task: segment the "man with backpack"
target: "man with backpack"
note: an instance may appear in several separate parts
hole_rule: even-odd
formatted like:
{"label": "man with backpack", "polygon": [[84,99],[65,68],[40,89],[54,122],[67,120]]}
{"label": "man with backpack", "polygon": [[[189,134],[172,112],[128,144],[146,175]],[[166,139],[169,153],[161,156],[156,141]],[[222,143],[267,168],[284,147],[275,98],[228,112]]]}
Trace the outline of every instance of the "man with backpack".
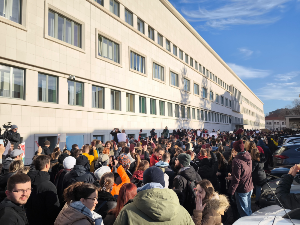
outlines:
{"label": "man with backpack", "polygon": [[180,203],[190,214],[191,216],[193,213],[193,209],[195,209],[195,198],[194,189],[196,186],[196,182],[198,182],[202,180],[200,176],[190,164],[191,158],[191,156],[187,154],[183,153],[180,153],[174,164],[180,166],[181,168],[178,173],[178,174],[174,179],[173,184],[173,188],[176,193],[177,193]]}
{"label": "man with backpack", "polygon": [[[171,168],[169,164],[170,160],[170,153],[166,152],[162,157],[161,161],[157,162],[155,165],[155,166],[160,168],[164,173],[164,174],[168,176],[168,180],[169,184],[168,183],[168,188],[172,189],[173,181],[176,174],[175,173]],[[165,181],[166,183],[166,180]]]}

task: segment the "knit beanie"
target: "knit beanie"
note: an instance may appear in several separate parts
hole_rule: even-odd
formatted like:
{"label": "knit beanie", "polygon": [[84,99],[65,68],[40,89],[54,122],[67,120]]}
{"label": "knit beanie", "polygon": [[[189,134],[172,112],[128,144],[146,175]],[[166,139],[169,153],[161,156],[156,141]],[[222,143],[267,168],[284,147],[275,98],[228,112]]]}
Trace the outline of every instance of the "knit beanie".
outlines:
{"label": "knit beanie", "polygon": [[180,155],[179,153],[178,159],[180,163],[181,164],[185,167],[186,167],[190,165],[191,157],[189,154],[181,153]]}
{"label": "knit beanie", "polygon": [[50,141],[46,140],[44,143],[44,145],[50,145]]}
{"label": "knit beanie", "polygon": [[73,169],[73,168],[76,163],[76,159],[74,157],[70,156],[66,157],[63,161],[63,167],[66,169]]}
{"label": "knit beanie", "polygon": [[235,151],[240,152],[244,151],[244,145],[242,140],[238,140],[240,141],[236,141],[233,143],[233,147]]}
{"label": "knit beanie", "polygon": [[154,166],[145,170],[143,174],[143,182],[144,184],[151,183],[159,183],[164,187],[165,187],[164,174],[164,172],[159,168],[155,166]]}
{"label": "knit beanie", "polygon": [[107,166],[103,166],[99,168],[94,172],[94,174],[98,181],[99,180],[100,180],[102,176],[106,173],[112,172],[111,171],[111,169]]}
{"label": "knit beanie", "polygon": [[88,158],[86,156],[82,155],[81,155],[77,157],[76,160],[76,165],[79,165],[86,166],[86,164],[89,164]]}

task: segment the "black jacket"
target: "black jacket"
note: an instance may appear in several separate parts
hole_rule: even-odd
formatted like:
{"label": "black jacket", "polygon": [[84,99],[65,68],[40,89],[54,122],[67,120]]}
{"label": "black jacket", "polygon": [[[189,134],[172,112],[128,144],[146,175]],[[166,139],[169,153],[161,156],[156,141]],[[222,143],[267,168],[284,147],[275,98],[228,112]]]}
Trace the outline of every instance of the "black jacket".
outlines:
{"label": "black jacket", "polygon": [[116,207],[117,206],[117,202],[116,198],[114,198],[111,194],[111,193],[103,191],[99,191],[98,194],[98,202],[96,206],[94,211],[102,216],[103,220],[106,216],[108,211]]}
{"label": "black jacket", "polygon": [[117,132],[112,131],[110,133],[113,137],[113,139],[117,144],[118,142],[117,134],[122,132],[119,131]]}
{"label": "black jacket", "polygon": [[23,206],[19,206],[15,204],[6,198],[0,204],[0,224],[7,225],[27,225],[29,224],[27,219],[25,211]]}
{"label": "black jacket", "polygon": [[50,176],[48,172],[43,171],[39,171],[31,171],[27,174],[31,179],[31,183],[33,189],[29,198],[25,206],[26,210],[27,217],[29,221],[30,225],[38,225],[42,224],[49,225],[53,225],[56,218],[59,212],[60,203],[58,199],[56,187],[54,185],[50,180]]}
{"label": "black jacket", "polygon": [[20,134],[16,132],[14,132],[10,130],[9,132],[8,130],[8,139],[12,145],[13,144],[14,144],[14,148],[17,149],[20,143]]}
{"label": "black jacket", "polygon": [[224,158],[228,161],[231,155],[231,150],[228,146],[224,146],[225,151],[223,153]]}
{"label": "black jacket", "polygon": [[173,188],[177,194],[181,205],[185,205],[186,191],[187,185],[187,181],[200,181],[202,180],[198,173],[196,172],[192,166],[188,166],[190,167],[185,167],[180,169],[177,176],[174,179],[173,184]]}
{"label": "black jacket", "polygon": [[0,176],[0,201],[4,200],[6,198],[5,189],[6,191],[7,182],[10,177],[16,173],[14,172],[10,172],[8,173],[7,173],[3,175]]}
{"label": "black jacket", "polygon": [[57,193],[60,203],[60,204],[61,209],[64,205],[64,201],[63,192],[64,191],[63,184],[64,176],[70,171],[68,171],[64,169],[63,169],[59,171],[56,176],[54,181],[54,185],[55,185],[57,189]]}
{"label": "black jacket", "polygon": [[79,182],[90,183],[94,183],[95,179],[93,175],[89,172],[88,172],[84,166],[80,165],[75,165],[73,169],[64,176],[63,185],[63,189],[67,188],[69,186],[74,183]]}
{"label": "black jacket", "polygon": [[252,160],[252,180],[254,185],[262,186],[263,184],[267,182],[266,174],[264,170],[264,164],[266,161],[265,157],[263,153],[261,153],[260,156],[260,161],[256,161]]}
{"label": "black jacket", "polygon": [[286,208],[292,210],[298,208],[300,208],[300,194],[296,194],[290,193],[291,186],[293,182],[294,178],[292,175],[288,174],[282,176],[279,183],[277,188],[276,189],[276,195],[278,199],[279,199],[285,209]]}

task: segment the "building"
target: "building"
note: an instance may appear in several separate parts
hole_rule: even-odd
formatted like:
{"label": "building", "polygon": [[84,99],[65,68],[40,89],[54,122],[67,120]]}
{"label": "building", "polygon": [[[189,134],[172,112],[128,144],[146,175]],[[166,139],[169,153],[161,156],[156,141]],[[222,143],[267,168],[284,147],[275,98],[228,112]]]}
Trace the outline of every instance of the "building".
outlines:
{"label": "building", "polygon": [[286,126],[286,121],[285,117],[273,115],[269,115],[271,116],[266,116],[265,119],[265,128],[271,130],[279,130],[279,131],[284,129],[288,126]]}
{"label": "building", "polygon": [[45,139],[50,140],[52,149],[59,134],[66,135],[62,142],[66,142],[69,149],[72,141],[79,144],[88,143],[93,139],[111,140],[110,131],[114,128],[126,129],[126,133],[137,137],[140,129],[143,129],[142,136],[148,136],[151,129],[155,127],[159,136],[164,127],[168,126],[171,131],[176,128],[206,128],[210,130],[232,130],[239,127],[250,129],[264,128],[264,118],[263,103],[230,68],[167,0],[54,0],[14,0],[12,4],[0,6],[0,66],[0,124],[11,122],[19,126],[19,131],[26,144],[26,163],[30,162],[33,155],[37,148],[36,142],[42,145]]}

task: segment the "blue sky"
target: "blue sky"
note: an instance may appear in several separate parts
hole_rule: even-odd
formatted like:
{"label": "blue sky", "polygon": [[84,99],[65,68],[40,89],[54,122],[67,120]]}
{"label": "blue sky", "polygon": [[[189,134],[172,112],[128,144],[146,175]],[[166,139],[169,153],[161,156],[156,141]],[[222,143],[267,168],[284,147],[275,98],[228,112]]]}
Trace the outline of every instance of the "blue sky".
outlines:
{"label": "blue sky", "polygon": [[294,99],[299,98],[300,90],[300,0],[169,0],[173,5],[232,69],[250,88],[264,103],[264,109],[265,113],[291,105]]}

